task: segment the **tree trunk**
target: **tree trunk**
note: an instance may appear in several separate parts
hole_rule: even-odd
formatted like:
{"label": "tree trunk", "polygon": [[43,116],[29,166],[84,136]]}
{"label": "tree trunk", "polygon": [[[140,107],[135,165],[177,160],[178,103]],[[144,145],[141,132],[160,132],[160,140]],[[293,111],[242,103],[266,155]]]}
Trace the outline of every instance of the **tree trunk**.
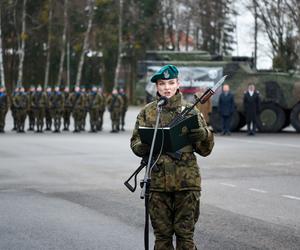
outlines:
{"label": "tree trunk", "polygon": [[18,78],[17,82],[18,84],[22,84],[23,78],[23,69],[25,53],[25,49],[26,31],[26,8],[27,0],[23,0],[23,4],[22,19],[22,24],[21,41],[21,47],[19,47],[19,59],[18,74]]}
{"label": "tree trunk", "polygon": [[81,79],[82,75],[82,70],[84,62],[84,57],[86,52],[87,52],[89,45],[89,41],[88,43],[89,36],[92,26],[93,15],[94,9],[94,5],[95,1],[93,0],[89,0],[88,9],[89,7],[88,20],[88,24],[84,39],[82,51],[79,62],[78,67],[76,79],[76,83],[75,84],[76,86],[80,86]]}
{"label": "tree trunk", "polygon": [[257,4],[256,0],[253,0],[254,10],[254,67],[256,70],[257,66],[257,43],[258,27],[258,19]]}
{"label": "tree trunk", "polygon": [[[62,37],[61,55],[60,60],[60,64],[59,68],[58,79],[57,83],[60,85],[61,84],[62,76],[64,65],[65,54],[66,48],[66,39],[68,23],[68,0],[64,0],[64,27]],[[69,83],[66,84],[69,86]]]}
{"label": "tree trunk", "polygon": [[2,6],[0,5],[0,73],[1,79],[0,86],[2,86],[6,88],[5,79],[5,74],[3,64],[3,56],[2,39],[2,25],[1,20],[2,16],[1,14],[2,8],[1,8]]}
{"label": "tree trunk", "polygon": [[118,86],[120,71],[122,56],[122,25],[123,19],[122,21],[123,15],[123,0],[119,0],[119,21],[118,38],[118,55],[116,68],[115,72],[114,83],[114,88],[116,88]]}
{"label": "tree trunk", "polygon": [[45,73],[44,88],[44,89],[48,86],[49,80],[50,63],[51,55],[51,45],[52,27],[52,19],[53,13],[52,4],[52,0],[49,0],[49,12],[48,23],[49,21],[48,30],[48,34],[47,51],[47,57]]}

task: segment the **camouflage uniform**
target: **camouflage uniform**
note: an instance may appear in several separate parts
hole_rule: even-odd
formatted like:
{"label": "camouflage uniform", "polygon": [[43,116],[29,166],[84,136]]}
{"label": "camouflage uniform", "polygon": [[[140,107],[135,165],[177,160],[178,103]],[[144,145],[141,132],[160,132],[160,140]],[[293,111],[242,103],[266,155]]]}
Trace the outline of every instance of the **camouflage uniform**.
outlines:
{"label": "camouflage uniform", "polygon": [[12,130],[16,130],[17,129],[16,126],[16,108],[14,106],[13,100],[16,95],[18,94],[19,90],[17,87],[12,94],[10,99],[11,107],[10,106],[12,116],[13,118],[13,126]]}
{"label": "camouflage uniform", "polygon": [[64,109],[63,113],[64,127],[63,131],[68,131],[69,129],[70,123],[70,119],[72,111],[72,107],[73,107],[71,100],[71,93],[67,92],[65,92],[64,95]]}
{"label": "camouflage uniform", "polygon": [[29,120],[29,129],[27,130],[32,131],[33,131],[35,126],[35,117],[34,110],[31,104],[32,104],[32,98],[35,93],[35,92],[34,88],[32,91],[32,89],[28,92],[29,102],[29,107],[27,113]]}
{"label": "camouflage uniform", "polygon": [[81,130],[85,131],[86,121],[88,110],[89,109],[88,104],[88,100],[87,102],[88,95],[85,91],[85,88],[82,93],[83,98],[84,108],[81,121],[81,126],[80,124]]}
{"label": "camouflage uniform", "polygon": [[125,129],[124,130],[125,121],[125,117],[128,107],[128,98],[125,92],[124,93],[120,93],[120,95],[123,101],[123,105],[121,110],[120,119],[121,130],[124,131]]}
{"label": "camouflage uniform", "polygon": [[4,92],[0,92],[0,133],[4,133],[5,121],[6,115],[9,108],[9,99],[8,95]]}
{"label": "camouflage uniform", "polygon": [[98,92],[99,95],[101,99],[101,102],[99,110],[99,119],[97,125],[97,130],[100,131],[102,130],[103,126],[103,118],[106,106],[106,100],[105,96],[101,93]]}
{"label": "camouflage uniform", "polygon": [[59,91],[54,91],[52,95],[51,94],[50,102],[51,110],[50,108],[52,118],[54,123],[54,132],[60,132],[61,122],[64,106],[64,98],[61,92]]}
{"label": "camouflage uniform", "polygon": [[35,117],[36,121],[37,131],[38,132],[42,133],[43,131],[44,122],[45,114],[45,110],[47,99],[46,95],[44,92],[40,91],[36,91],[33,95],[31,99],[31,106],[34,112]]}
{"label": "camouflage uniform", "polygon": [[46,91],[46,96],[47,98],[45,110],[46,129],[47,131],[51,131],[52,124],[51,109],[51,101],[50,101],[51,99],[52,93],[53,95],[52,91]]}
{"label": "camouflage uniform", "polygon": [[82,130],[81,125],[82,127],[82,123],[84,112],[84,102],[83,95],[79,92],[73,92],[71,96],[71,102],[73,107],[72,114],[74,121],[74,132],[79,132]]}
{"label": "camouflage uniform", "polygon": [[112,129],[111,132],[119,132],[120,116],[121,111],[123,106],[123,101],[121,97],[117,94],[113,94],[107,98],[107,106],[111,116],[112,125]]}
{"label": "camouflage uniform", "polygon": [[99,111],[101,104],[101,96],[96,92],[92,91],[88,94],[87,98],[88,110],[90,117],[90,131],[93,132],[97,132],[97,123],[99,119]]}
{"label": "camouflage uniform", "polygon": [[23,92],[18,92],[13,98],[13,104],[16,111],[16,124],[17,132],[26,132],[24,131],[26,116],[27,116],[27,112],[29,105],[29,99],[27,93]]}
{"label": "camouflage uniform", "polygon": [[[194,229],[199,216],[199,202],[201,186],[201,180],[200,171],[196,161],[195,152],[203,156],[209,155],[214,145],[213,133],[208,129],[205,121],[199,111],[195,108],[190,115],[197,114],[200,128],[206,131],[206,139],[202,141],[197,141],[181,149],[182,155],[179,160],[172,158],[166,154],[162,153],[157,162],[157,167],[151,173],[151,181],[149,205],[150,216],[155,236],[155,250],[161,250],[174,249],[172,242],[174,233],[176,236],[176,249],[196,249],[193,239]],[[145,106],[139,114],[136,123],[131,140],[131,147],[134,153],[141,157],[146,156],[148,152],[141,153],[137,146],[142,144],[138,132],[138,126],[155,127],[157,108],[157,100]],[[169,99],[169,104],[162,109],[161,118],[162,126],[167,126],[176,115],[181,112],[183,108],[189,106],[182,98],[181,94],[177,93]]]}

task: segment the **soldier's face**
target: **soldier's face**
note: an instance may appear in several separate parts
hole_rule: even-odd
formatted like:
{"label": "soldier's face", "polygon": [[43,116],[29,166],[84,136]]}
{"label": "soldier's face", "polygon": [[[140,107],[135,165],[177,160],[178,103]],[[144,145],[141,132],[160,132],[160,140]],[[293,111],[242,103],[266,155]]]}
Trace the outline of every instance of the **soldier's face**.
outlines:
{"label": "soldier's face", "polygon": [[38,92],[41,92],[42,90],[41,86],[40,88],[39,86],[37,89]]}
{"label": "soldier's face", "polygon": [[168,98],[170,98],[175,95],[177,90],[179,87],[179,83],[178,79],[163,80],[161,79],[157,81],[156,85],[158,93],[162,96],[164,96]]}

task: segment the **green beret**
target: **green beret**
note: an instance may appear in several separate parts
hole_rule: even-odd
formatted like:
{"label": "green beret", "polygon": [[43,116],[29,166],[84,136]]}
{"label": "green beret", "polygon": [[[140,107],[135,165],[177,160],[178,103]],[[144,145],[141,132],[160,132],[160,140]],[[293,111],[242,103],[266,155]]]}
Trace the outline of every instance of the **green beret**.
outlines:
{"label": "green beret", "polygon": [[161,79],[166,80],[178,78],[178,72],[177,68],[173,65],[165,65],[152,76],[151,81],[152,82],[156,82]]}

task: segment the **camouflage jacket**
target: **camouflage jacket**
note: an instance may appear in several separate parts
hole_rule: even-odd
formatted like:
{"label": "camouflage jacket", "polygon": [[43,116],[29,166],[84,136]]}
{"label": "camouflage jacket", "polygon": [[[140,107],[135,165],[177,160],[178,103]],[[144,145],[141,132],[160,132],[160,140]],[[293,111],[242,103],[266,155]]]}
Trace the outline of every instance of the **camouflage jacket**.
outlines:
{"label": "camouflage jacket", "polygon": [[53,92],[53,93],[50,97],[50,106],[52,109],[56,109],[61,110],[64,108],[64,97],[62,93],[60,92]]}
{"label": "camouflage jacket", "polygon": [[72,109],[73,105],[72,104],[71,98],[72,94],[68,92],[66,92],[63,94],[64,98],[64,108],[67,109]]}
{"label": "camouflage jacket", "polygon": [[109,112],[116,111],[121,111],[121,110],[123,106],[123,101],[121,97],[119,96],[121,95],[112,95],[108,97],[107,101],[107,105]]}
{"label": "camouflage jacket", "polygon": [[36,92],[32,95],[31,100],[31,107],[37,109],[42,109],[46,107],[46,104],[47,100],[46,95],[45,93],[41,91],[42,92]]}
{"label": "camouflage jacket", "polygon": [[[206,123],[198,109],[195,108],[190,115],[197,114],[199,126],[205,127],[208,133],[208,138],[204,141],[190,145],[190,152],[183,152],[180,160],[176,160],[165,154],[162,154],[157,161],[157,167],[158,171],[152,171],[151,176],[151,190],[154,191],[170,192],[188,190],[201,190],[201,180],[200,171],[196,161],[196,157],[194,153],[195,152],[202,156],[206,156],[210,154],[214,145],[214,139],[213,134],[207,127]],[[138,130],[138,126],[154,127],[155,125],[157,109],[157,101],[148,104],[142,109],[137,117],[137,119],[131,140],[131,148],[136,155],[139,155],[134,151],[134,146],[141,142]],[[186,107],[191,105],[183,101],[181,94],[179,93],[169,99],[169,103],[162,109],[161,116],[161,120],[162,126],[167,126],[177,114],[178,114]]]}
{"label": "camouflage jacket", "polygon": [[123,101],[123,105],[122,109],[123,111],[127,111],[128,107],[128,98],[126,94],[120,94],[121,97]]}
{"label": "camouflage jacket", "polygon": [[14,96],[12,100],[13,100],[13,102],[14,108],[18,109],[27,110],[29,107],[29,98],[27,94],[25,93],[18,93],[18,94]]}
{"label": "camouflage jacket", "polygon": [[3,111],[7,112],[10,104],[9,105],[10,101],[8,95],[5,93],[0,93],[0,110]]}
{"label": "camouflage jacket", "polygon": [[89,110],[99,110],[101,105],[102,99],[101,101],[101,96],[99,94],[95,93],[89,93],[87,97],[88,109]]}
{"label": "camouflage jacket", "polygon": [[85,109],[84,97],[80,92],[76,93],[78,92],[73,92],[71,95],[70,99],[73,107],[73,111],[80,110],[81,110],[81,111]]}

